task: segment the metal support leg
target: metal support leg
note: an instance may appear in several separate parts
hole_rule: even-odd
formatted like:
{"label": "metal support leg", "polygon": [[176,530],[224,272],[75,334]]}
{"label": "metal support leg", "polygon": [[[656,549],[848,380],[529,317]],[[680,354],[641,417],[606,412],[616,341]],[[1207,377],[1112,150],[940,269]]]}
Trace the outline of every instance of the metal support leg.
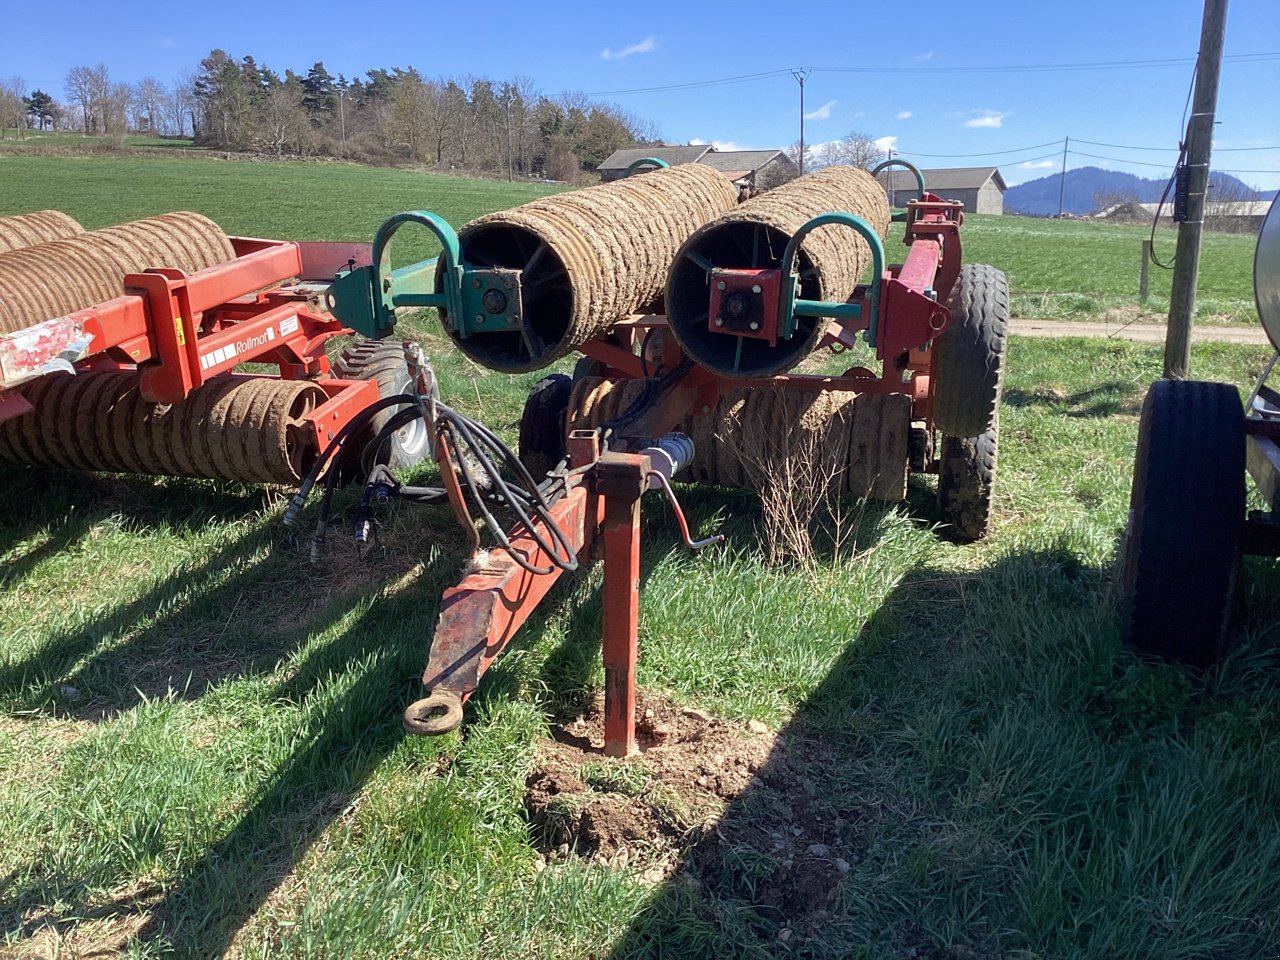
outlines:
{"label": "metal support leg", "polygon": [[607,453],[601,458],[597,472],[596,491],[605,497],[603,536],[604,567],[602,652],[605,675],[605,754],[612,757],[624,757],[636,751],[635,730],[636,685],[635,681],[638,641],[640,558],[639,543],[640,500],[645,488],[648,458],[636,455]]}

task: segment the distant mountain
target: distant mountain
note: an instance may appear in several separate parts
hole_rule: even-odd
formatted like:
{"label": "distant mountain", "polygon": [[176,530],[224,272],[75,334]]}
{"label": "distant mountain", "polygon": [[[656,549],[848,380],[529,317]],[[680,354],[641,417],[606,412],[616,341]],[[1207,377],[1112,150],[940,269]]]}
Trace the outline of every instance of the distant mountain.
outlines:
{"label": "distant mountain", "polygon": [[[1067,170],[1064,188],[1060,174],[1053,174],[1010,187],[1004,195],[1004,210],[1009,213],[1020,213],[1038,216],[1055,216],[1059,208],[1059,190],[1063,190],[1063,211],[1077,215],[1091,214],[1098,209],[1098,198],[1104,195],[1115,198],[1134,199],[1140,202],[1159,202],[1166,184],[1166,179],[1146,179],[1127,173],[1093,167],[1083,167]],[[1269,199],[1272,194],[1254,190],[1232,175],[1215,172],[1210,177],[1211,190],[1225,190],[1233,199],[1246,200]]]}

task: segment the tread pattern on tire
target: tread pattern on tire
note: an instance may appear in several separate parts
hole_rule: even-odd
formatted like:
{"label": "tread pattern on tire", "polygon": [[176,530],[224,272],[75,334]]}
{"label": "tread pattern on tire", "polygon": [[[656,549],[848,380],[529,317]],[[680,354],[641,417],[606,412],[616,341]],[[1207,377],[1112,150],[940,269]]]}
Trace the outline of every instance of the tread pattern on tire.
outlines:
{"label": "tread pattern on tire", "polygon": [[986,432],[994,423],[1003,385],[1009,310],[1008,284],[1004,274],[990,265],[969,264],[962,267],[948,301],[952,322],[933,347],[938,351],[933,411],[935,426],[944,434],[954,437],[976,437]]}
{"label": "tread pattern on tire", "polygon": [[565,374],[555,373],[541,379],[535,384],[526,400],[520,421],[518,443],[519,458],[535,480],[539,480],[560,462],[566,452],[566,422],[574,380]]}
{"label": "tread pattern on tire", "polygon": [[989,529],[992,499],[998,458],[998,416],[996,423],[980,435],[969,438],[942,436],[939,462],[938,495],[939,517],[945,528],[944,532],[953,540],[964,543],[974,542],[984,537]]}
{"label": "tread pattern on tire", "polygon": [[[333,374],[340,379],[371,379],[377,381],[380,398],[402,393],[409,377],[403,346],[400,340],[367,340],[352,344],[343,349],[332,365]],[[406,450],[397,437],[393,437],[388,466],[393,470],[405,470],[417,465],[425,458],[427,451],[415,452]],[[381,411],[372,418],[371,427],[365,441],[371,440],[396,413],[397,407]],[[353,453],[363,449],[364,441],[352,444]]]}
{"label": "tread pattern on tire", "polygon": [[1221,383],[1161,380],[1152,385],[1143,405],[1122,570],[1127,606],[1127,640],[1134,648],[1202,668],[1220,657],[1239,557],[1240,539],[1245,513],[1245,449],[1243,408],[1236,388]]}

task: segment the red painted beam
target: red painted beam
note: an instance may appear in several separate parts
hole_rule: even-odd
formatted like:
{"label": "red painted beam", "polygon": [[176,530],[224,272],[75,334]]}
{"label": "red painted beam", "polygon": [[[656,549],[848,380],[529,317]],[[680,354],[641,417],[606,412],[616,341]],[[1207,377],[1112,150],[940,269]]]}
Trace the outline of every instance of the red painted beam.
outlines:
{"label": "red painted beam", "polygon": [[[472,571],[457,585],[446,590],[422,682],[432,694],[448,690],[464,701],[476,688],[480,678],[556,582],[562,572],[527,532],[512,538],[512,547],[522,552],[533,567],[552,567],[548,574],[533,574],[521,568],[505,551],[493,550],[472,559]],[[551,517],[566,534],[575,551],[582,552],[586,519],[587,489],[578,485],[551,508]]]}

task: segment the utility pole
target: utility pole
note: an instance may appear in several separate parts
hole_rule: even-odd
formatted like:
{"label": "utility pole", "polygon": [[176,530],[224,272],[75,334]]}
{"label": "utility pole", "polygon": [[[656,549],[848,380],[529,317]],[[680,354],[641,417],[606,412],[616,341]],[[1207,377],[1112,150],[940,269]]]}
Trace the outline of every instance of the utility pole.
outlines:
{"label": "utility pole", "polygon": [[1205,0],[1192,109],[1186,132],[1185,148],[1187,177],[1186,218],[1179,225],[1164,357],[1164,378],[1185,379],[1189,368],[1191,331],[1194,316],[1200,245],[1209,173],[1218,87],[1224,40],[1228,0]]}
{"label": "utility pole", "polygon": [[1069,136],[1064,138],[1064,146],[1060,179],[1060,191],[1058,215],[1059,220],[1062,218],[1064,206],[1065,182],[1066,167],[1069,143]]}
{"label": "utility pole", "polygon": [[804,104],[804,85],[810,71],[797,69],[791,72],[798,82],[800,94],[800,130],[799,153],[799,168],[800,176],[804,174],[805,161],[804,130],[805,113]]}

